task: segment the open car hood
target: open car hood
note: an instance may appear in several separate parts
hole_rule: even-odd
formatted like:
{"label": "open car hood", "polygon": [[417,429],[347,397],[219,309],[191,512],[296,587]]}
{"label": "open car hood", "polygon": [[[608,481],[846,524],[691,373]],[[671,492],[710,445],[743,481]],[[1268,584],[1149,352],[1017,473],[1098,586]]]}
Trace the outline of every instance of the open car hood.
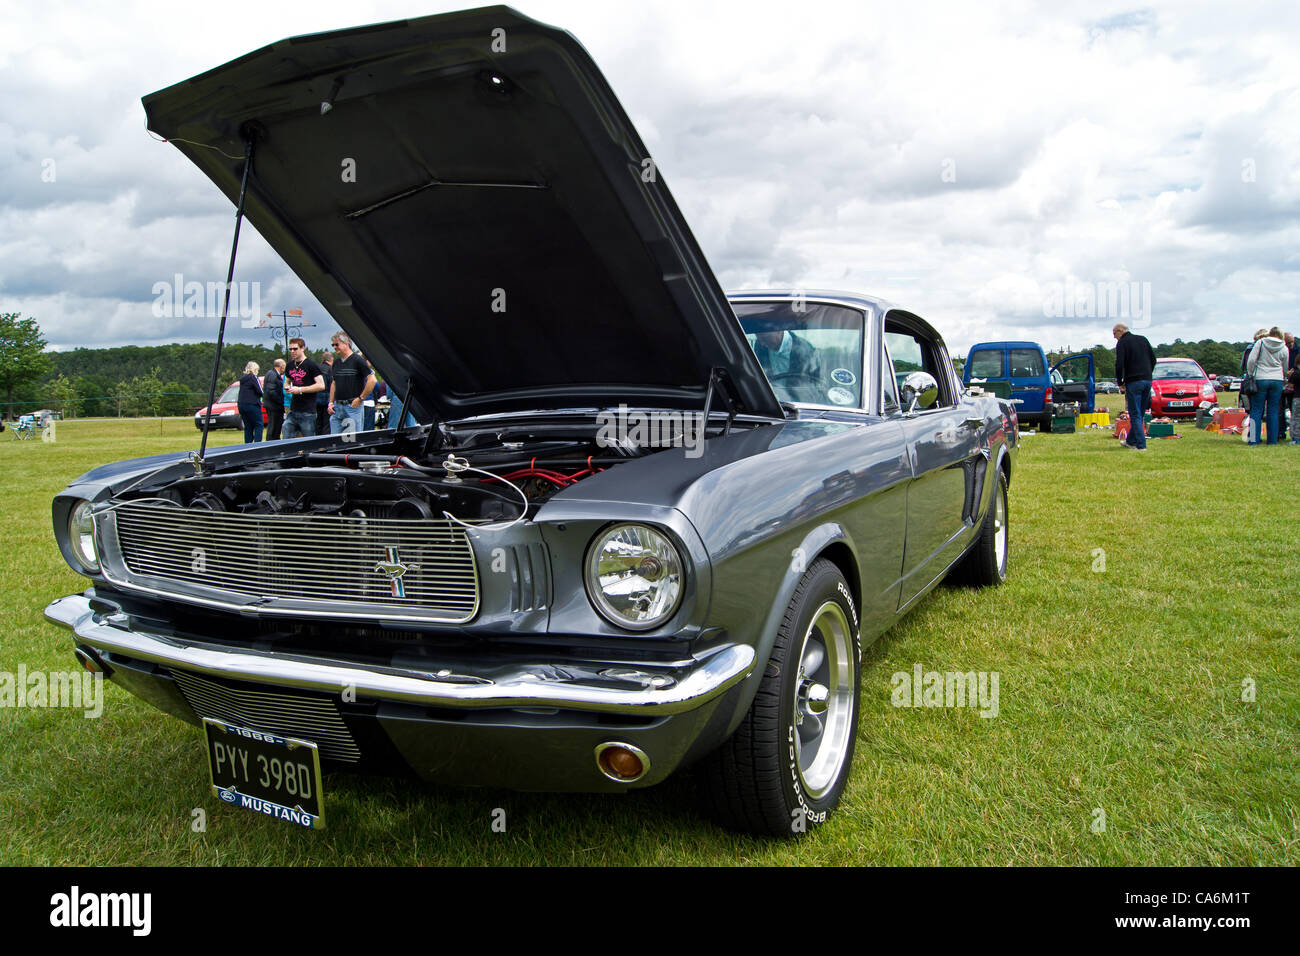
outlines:
{"label": "open car hood", "polygon": [[246,136],[254,142],[245,214],[401,396],[412,384],[416,417],[450,419],[515,410],[630,405],[703,408],[711,368],[724,368],[739,412],[783,417],[777,400],[709,266],[634,128],[592,59],[573,37],[502,6],[287,39],[144,98],[149,129],[170,140],[234,202],[238,199]]}

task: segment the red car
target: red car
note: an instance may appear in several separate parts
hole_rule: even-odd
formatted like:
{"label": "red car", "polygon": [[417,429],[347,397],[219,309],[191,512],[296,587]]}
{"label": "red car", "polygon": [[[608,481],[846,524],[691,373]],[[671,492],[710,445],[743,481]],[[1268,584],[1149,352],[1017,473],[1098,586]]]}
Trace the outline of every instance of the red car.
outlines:
{"label": "red car", "polygon": [[1151,414],[1156,417],[1194,416],[1201,401],[1215,402],[1216,396],[1214,385],[1197,362],[1189,358],[1171,358],[1158,358],[1153,374],[1151,402]]}
{"label": "red car", "polygon": [[[214,414],[209,429],[228,428],[243,429],[243,424],[237,405],[240,383],[236,381],[227,387],[217,398],[212,407]],[[208,407],[204,406],[195,413],[194,422],[197,429],[201,430]],[[268,420],[265,407],[262,407],[263,427],[267,425]],[[263,384],[264,376],[258,376],[259,384]]]}

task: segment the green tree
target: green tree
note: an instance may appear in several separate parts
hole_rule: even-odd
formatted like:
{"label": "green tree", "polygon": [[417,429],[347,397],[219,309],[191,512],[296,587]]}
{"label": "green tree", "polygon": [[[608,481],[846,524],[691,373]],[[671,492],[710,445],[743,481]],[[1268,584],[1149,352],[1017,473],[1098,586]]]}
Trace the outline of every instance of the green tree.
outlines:
{"label": "green tree", "polygon": [[131,416],[161,416],[165,389],[155,371],[147,375],[139,375],[118,384],[117,391],[119,398],[119,415],[124,411]]}
{"label": "green tree", "polygon": [[195,412],[206,400],[206,395],[200,396],[183,383],[173,381],[167,383],[163,386],[162,407],[162,414],[169,416],[187,415]]}
{"label": "green tree", "polygon": [[16,387],[41,378],[49,368],[50,358],[45,353],[46,342],[35,319],[31,318],[22,318],[20,313],[0,313],[0,388],[4,391],[7,410],[12,407],[13,394]]}
{"label": "green tree", "polygon": [[65,419],[78,417],[82,412],[82,404],[81,397],[76,384],[62,374],[46,383],[43,390],[50,403],[50,407],[59,410]]}
{"label": "green tree", "polygon": [[1202,349],[1201,356],[1201,364],[1207,374],[1222,375],[1233,375],[1238,374],[1240,365],[1241,352],[1225,343],[1219,342],[1211,342]]}
{"label": "green tree", "polygon": [[115,393],[116,384],[109,376],[77,374],[74,379],[75,385],[82,404],[82,413],[88,417],[107,416],[114,413],[115,405],[110,396]]}

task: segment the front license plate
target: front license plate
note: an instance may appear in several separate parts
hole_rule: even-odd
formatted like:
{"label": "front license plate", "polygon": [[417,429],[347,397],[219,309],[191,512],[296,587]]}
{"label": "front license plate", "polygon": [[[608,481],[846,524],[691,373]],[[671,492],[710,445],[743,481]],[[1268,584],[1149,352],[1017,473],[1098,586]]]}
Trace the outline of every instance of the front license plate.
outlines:
{"label": "front license plate", "polygon": [[1177,408],[1192,407],[1194,401],[1188,400],[1174,400],[1166,403],[1169,408]]}
{"label": "front license plate", "polygon": [[260,732],[211,718],[204,718],[208,760],[213,791],[224,802],[307,828],[321,829],[325,826],[319,750],[315,743]]}

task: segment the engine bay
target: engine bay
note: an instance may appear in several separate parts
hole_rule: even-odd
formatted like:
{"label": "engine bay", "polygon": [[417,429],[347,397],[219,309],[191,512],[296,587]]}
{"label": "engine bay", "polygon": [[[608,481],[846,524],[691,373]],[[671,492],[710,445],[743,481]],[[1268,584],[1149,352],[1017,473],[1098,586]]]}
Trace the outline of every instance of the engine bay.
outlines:
{"label": "engine bay", "polygon": [[255,464],[215,466],[211,472],[173,479],[160,484],[146,483],[121,497],[162,499],[192,509],[251,514],[323,515],[414,520],[446,517],[462,521],[510,521],[532,517],[539,507],[561,490],[618,464],[651,452],[634,446],[603,447],[591,433],[568,428],[569,434],[540,432],[535,429],[477,430],[464,435],[436,430],[432,436],[401,434],[379,443],[359,441],[347,444],[357,451],[306,451]]}

